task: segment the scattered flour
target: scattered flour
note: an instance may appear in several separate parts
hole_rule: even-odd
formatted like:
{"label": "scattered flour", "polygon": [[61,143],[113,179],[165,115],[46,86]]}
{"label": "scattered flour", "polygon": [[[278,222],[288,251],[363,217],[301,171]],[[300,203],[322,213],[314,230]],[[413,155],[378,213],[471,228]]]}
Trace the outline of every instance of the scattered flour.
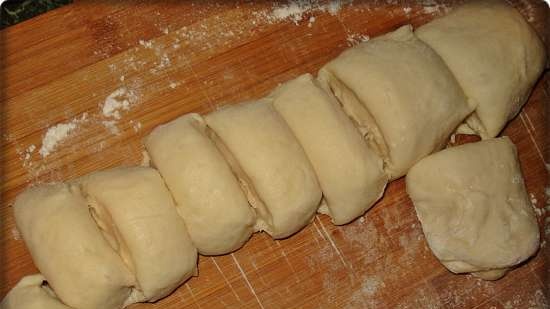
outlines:
{"label": "scattered flour", "polygon": [[[44,158],[50,155],[52,151],[54,151],[61,142],[65,139],[77,128],[79,124],[87,120],[87,113],[84,113],[81,118],[74,118],[68,122],[58,124],[48,128],[48,129],[42,140],[42,144],[39,153],[43,159]],[[35,146],[31,144],[27,149],[25,157],[26,160],[30,159],[31,154],[35,150]]]}
{"label": "scattered flour", "polygon": [[113,118],[117,120],[121,119],[120,111],[122,110],[126,111],[130,110],[132,104],[135,104],[137,101],[137,97],[134,91],[129,90],[125,87],[121,87],[112,92],[110,95],[108,95],[102,107],[102,113],[104,117],[109,118]]}
{"label": "scattered flour", "polygon": [[46,133],[42,141],[42,145],[39,152],[42,157],[47,157],[57,146],[61,142],[68,137],[70,132],[76,129],[77,125],[73,121],[66,123],[61,123],[49,128]]}
{"label": "scattered flour", "polygon": [[104,120],[101,123],[111,134],[115,135],[119,135],[120,133],[120,131],[117,125],[117,121],[111,120]]}
{"label": "scattered flour", "polygon": [[131,124],[133,129],[136,133],[140,131],[142,127],[142,123],[139,121],[130,120],[130,124]]}
{"label": "scattered flour", "polygon": [[369,41],[370,39],[371,38],[367,35],[359,34],[350,34],[347,36],[347,40],[350,44],[351,45],[355,45],[359,43]]}
{"label": "scattered flour", "polygon": [[316,19],[314,16],[311,16],[309,19],[308,27],[309,27],[311,28]]}
{"label": "scattered flour", "polygon": [[149,49],[153,48],[153,42],[150,40],[147,41],[140,39],[139,42],[140,45],[144,46],[144,47]]}
{"label": "scattered flour", "polygon": [[21,238],[20,232],[19,232],[17,228],[16,229],[15,227],[11,229],[12,238],[15,240],[20,240]]}
{"label": "scattered flour", "polygon": [[[170,81],[169,83],[169,87],[172,89],[174,89],[181,85],[181,82]],[[225,76],[224,77],[225,79]]]}
{"label": "scattered flour", "polygon": [[145,150],[143,150],[142,153],[142,159],[140,165],[144,167],[149,167],[150,165],[150,156],[149,156],[147,151]]}
{"label": "scattered flour", "polygon": [[372,296],[376,294],[379,288],[381,288],[385,287],[385,286],[384,282],[379,279],[379,278],[375,276],[371,278],[367,278],[363,283],[361,290],[364,294],[368,296]]}
{"label": "scattered flour", "polygon": [[538,202],[534,194],[533,193],[529,193],[531,204],[532,202],[533,206],[536,206],[537,202]]}
{"label": "scattered flour", "polygon": [[[327,12],[332,15],[337,15],[340,11],[343,5],[343,1],[335,0],[322,4],[317,1],[292,0],[285,4],[278,4],[274,5],[272,10],[268,15],[264,12],[255,12],[254,15],[264,17],[267,21],[271,23],[289,19],[293,21],[296,25],[307,15],[317,12]],[[315,21],[310,18],[308,26],[309,26]]]}
{"label": "scattered flour", "polygon": [[450,9],[447,5],[443,4],[432,3],[430,4],[426,4],[423,8],[423,13],[429,14],[438,13],[447,13]]}
{"label": "scattered flour", "polygon": [[34,144],[29,145],[25,151],[25,155],[24,159],[26,163],[29,159],[30,160],[32,153],[35,151],[36,147]]}

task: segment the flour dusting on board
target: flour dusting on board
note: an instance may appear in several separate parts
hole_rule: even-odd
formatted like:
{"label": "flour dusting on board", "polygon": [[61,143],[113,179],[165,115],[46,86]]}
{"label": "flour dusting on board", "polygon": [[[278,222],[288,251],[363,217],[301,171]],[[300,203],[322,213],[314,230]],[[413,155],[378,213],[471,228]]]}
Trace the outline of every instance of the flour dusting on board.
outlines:
{"label": "flour dusting on board", "polygon": [[102,107],[102,113],[104,117],[109,118],[113,118],[117,120],[121,119],[121,111],[126,111],[130,110],[131,106],[137,102],[137,96],[133,90],[129,90],[125,87],[120,87],[107,96],[104,103]]}
{"label": "flour dusting on board", "polygon": [[15,240],[21,240],[21,235],[17,228],[15,227],[11,229],[12,238]]}
{"label": "flour dusting on board", "polygon": [[440,13],[448,13],[450,9],[447,5],[443,3],[439,4],[433,1],[424,4],[423,11],[423,13],[429,14]]}
{"label": "flour dusting on board", "polygon": [[[80,117],[76,117],[66,122],[59,123],[48,128],[42,139],[41,146],[37,153],[43,158],[48,157],[62,145],[64,141],[74,135],[83,124],[88,123],[98,123],[105,127],[111,134],[116,135],[120,134],[120,130],[117,126],[118,121],[122,118],[122,113],[128,111],[137,103],[139,98],[136,91],[123,86],[115,90],[106,97],[103,103],[100,103],[100,112],[96,115],[89,116],[88,112],[84,112]],[[36,145],[29,145],[20,155],[22,158],[24,167],[32,165],[31,158],[36,148]],[[142,127],[140,122],[132,123],[133,130],[137,132]]]}
{"label": "flour dusting on board", "polygon": [[340,12],[344,5],[351,4],[352,0],[334,0],[322,3],[319,1],[292,0],[284,4],[274,4],[270,11],[261,10],[255,11],[251,14],[256,18],[252,21],[254,24],[259,23],[264,23],[271,24],[286,20],[290,20],[297,25],[307,17],[308,27],[312,26],[316,19],[312,14],[315,13],[321,13],[325,12],[335,16]]}
{"label": "flour dusting on board", "polygon": [[[84,113],[81,118],[74,118],[68,122],[58,124],[48,128],[42,140],[42,145],[39,152],[42,158],[49,156],[72,132],[83,122],[87,120],[87,113]],[[34,150],[34,145],[31,145],[27,150],[28,158],[26,155],[25,159],[30,159],[30,156]]]}
{"label": "flour dusting on board", "polygon": [[356,34],[348,34],[347,38],[346,38],[348,42],[349,42],[351,46],[356,45],[362,42],[366,42],[370,40],[370,37],[367,35],[360,34],[354,33]]}
{"label": "flour dusting on board", "polygon": [[[340,10],[342,6],[342,1],[335,0],[325,4],[320,4],[316,1],[294,0],[296,1],[289,1],[288,4],[278,5],[274,6],[273,10],[269,18],[270,21],[278,21],[288,19],[290,19],[296,24],[303,19],[305,14],[310,14],[315,11],[320,12],[328,12],[332,15],[336,15]],[[313,21],[309,20],[310,24]]]}

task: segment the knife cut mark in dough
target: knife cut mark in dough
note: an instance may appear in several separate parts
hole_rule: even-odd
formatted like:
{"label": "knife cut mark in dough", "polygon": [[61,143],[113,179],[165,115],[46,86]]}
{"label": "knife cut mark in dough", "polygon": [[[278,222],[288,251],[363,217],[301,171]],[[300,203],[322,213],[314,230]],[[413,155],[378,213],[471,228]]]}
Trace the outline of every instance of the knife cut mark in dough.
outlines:
{"label": "knife cut mark in dough", "polygon": [[272,225],[265,228],[273,238],[285,238],[297,232],[310,222],[316,212],[322,193],[312,167],[303,149],[284,120],[275,110],[271,104],[273,100],[265,98],[257,101],[246,102],[221,109],[204,116],[207,124],[219,137],[230,151],[254,186],[255,190],[271,214]]}
{"label": "knife cut mark in dough", "polygon": [[208,130],[202,116],[192,113],[180,117],[154,129],[145,140],[146,149],[151,155],[154,164],[161,174],[174,198],[178,212],[184,220],[192,240],[199,252],[204,255],[216,255],[227,254],[240,248],[250,237],[253,232],[257,217],[254,209],[250,205],[238,179],[220,150],[208,136]]}
{"label": "knife cut mark in dough", "polygon": [[382,158],[385,166],[388,164],[389,154],[388,148],[384,139],[378,128],[376,121],[366,108],[361,103],[355,94],[336,76],[325,71],[321,70],[319,73],[319,80],[322,86],[327,92],[331,93],[338,99],[337,101],[360,132],[364,137],[371,148],[375,150],[378,155]]}
{"label": "knife cut mark in dough", "polygon": [[205,130],[206,134],[210,138],[227,162],[231,170],[237,179],[248,201],[252,207],[257,213],[258,215],[255,227],[255,231],[266,231],[267,233],[271,233],[270,227],[273,225],[273,219],[270,212],[256,191],[252,182],[248,176],[244,171],[234,156],[217,134],[206,124]]}
{"label": "knife cut mark in dough", "polygon": [[137,283],[127,304],[145,301],[155,301],[169,294],[180,284],[196,273],[197,252],[190,239],[183,219],[179,217],[171,196],[160,175],[155,169],[144,167],[121,167],[113,169],[95,172],[76,180],[88,197],[96,221],[113,246],[137,278]]}
{"label": "knife cut mark in dough", "polygon": [[471,1],[457,8],[447,15],[422,26],[415,31],[418,37],[429,45],[441,56],[455,76],[475,110],[460,128],[460,132],[479,134],[483,138],[495,137],[500,133],[508,121],[516,115],[527,100],[547,61],[545,46],[531,26],[515,8],[503,0],[486,0],[484,1]]}
{"label": "knife cut mark in dough", "polygon": [[348,223],[361,215],[368,209],[382,196],[388,178],[383,171],[381,158],[368,147],[365,140],[330,92],[325,92],[310,74],[305,74],[278,87],[269,96],[273,101],[273,106],[286,122],[303,148],[312,165],[324,195],[324,201],[319,208],[319,212],[327,214],[332,218],[333,223],[340,225]]}
{"label": "knife cut mark in dough", "polygon": [[117,309],[122,307],[128,300],[135,284],[135,278],[120,257],[106,240],[91,216],[85,199],[78,186],[72,184],[56,183],[30,187],[18,196],[14,205],[16,224],[23,237],[35,264],[48,281],[60,299],[70,307],[82,309]]}
{"label": "knife cut mark in dough", "polygon": [[331,88],[343,105],[348,107],[348,113],[360,120],[359,125],[371,133],[374,143],[386,162],[385,169],[391,180],[405,175],[408,169],[421,158],[442,148],[464,118],[472,112],[473,108],[468,105],[466,97],[449,69],[441,58],[428,46],[415,36],[409,24],[394,31],[365,42],[345,51],[322,68],[319,73],[321,82],[328,83],[327,88]]}

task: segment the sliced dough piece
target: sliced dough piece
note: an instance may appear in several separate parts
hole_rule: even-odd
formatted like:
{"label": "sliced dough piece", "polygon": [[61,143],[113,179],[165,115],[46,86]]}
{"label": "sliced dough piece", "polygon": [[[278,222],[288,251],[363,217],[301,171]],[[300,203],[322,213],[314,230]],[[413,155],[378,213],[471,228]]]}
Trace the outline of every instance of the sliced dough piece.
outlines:
{"label": "sliced dough piece", "polygon": [[130,167],[128,168],[117,168],[93,173],[78,180],[88,201],[95,219],[107,238],[136,276],[138,283],[137,288],[142,295],[136,292],[135,301],[155,301],[167,295],[196,272],[197,252],[188,235],[184,221],[178,214],[170,194],[158,172],[152,168],[142,167]]}
{"label": "sliced dough piece", "polygon": [[275,238],[285,238],[298,231],[310,222],[316,211],[322,194],[312,167],[303,150],[283,119],[274,109],[269,100],[265,99],[227,107],[209,114],[205,118],[208,125],[220,138],[238,162],[250,180],[261,200],[255,207],[265,209],[258,214],[266,232]]}
{"label": "sliced dough piece", "polygon": [[16,224],[33,258],[34,263],[47,280],[60,299],[69,306],[80,309],[120,309],[127,300],[135,283],[135,279],[122,260],[105,239],[89,213],[87,202],[76,185],[58,183],[42,185],[29,188],[17,197],[14,207]]}
{"label": "sliced dough piece", "polygon": [[19,281],[5,297],[0,304],[0,309],[72,309],[65,305],[58,299],[53,291],[47,286],[45,277],[40,274],[36,274],[34,275],[26,276]]}
{"label": "sliced dough piece", "polygon": [[546,58],[544,46],[535,32],[523,18],[520,13],[504,1],[491,0],[487,1],[473,1],[457,8],[448,15],[430,22],[416,30],[417,36],[429,45],[444,59],[475,107],[475,112],[465,122],[475,132],[484,138],[497,136],[508,120],[514,117],[526,101],[534,84],[544,68]]}
{"label": "sliced dough piece", "polygon": [[320,184],[326,202],[319,211],[330,215],[334,224],[346,224],[361,215],[369,208],[382,196],[387,180],[382,168],[382,160],[373,150],[369,149],[366,142],[333,96],[321,89],[316,80],[308,73],[284,84],[272,93],[274,107],[281,114],[304,149],[313,166]]}
{"label": "sliced dough piece", "polygon": [[393,32],[358,45],[345,51],[338,57],[323,67],[319,73],[319,78],[338,98],[350,114],[368,134],[367,138],[373,140],[385,160],[385,170],[393,180],[405,174],[408,169],[421,158],[443,147],[460,122],[472,111],[460,87],[442,60],[436,53],[414,36],[408,24]]}
{"label": "sliced dough piece", "polygon": [[222,154],[208,137],[207,127],[199,114],[188,114],[166,124],[155,128],[145,141],[145,145],[155,167],[160,171],[175,199],[179,212],[184,219],[193,243],[201,254],[208,255],[217,255],[229,253],[241,247],[249,238],[252,233],[256,219],[255,213],[250,207],[237,179]]}
{"label": "sliced dough piece", "polygon": [[429,245],[436,257],[451,271],[455,273],[472,272],[481,278],[494,280],[504,275],[507,269],[520,263],[535,253],[539,245],[539,231],[535,215],[523,181],[515,146],[507,137],[503,137],[449,148],[425,158],[416,164],[409,172],[406,179],[407,191],[413,202],[423,230]]}

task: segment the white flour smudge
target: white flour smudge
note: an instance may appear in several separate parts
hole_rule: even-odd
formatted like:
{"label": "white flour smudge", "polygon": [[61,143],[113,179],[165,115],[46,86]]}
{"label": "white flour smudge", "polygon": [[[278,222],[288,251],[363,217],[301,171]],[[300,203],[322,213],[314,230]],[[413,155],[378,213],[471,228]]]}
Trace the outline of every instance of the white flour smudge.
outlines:
{"label": "white flour smudge", "polygon": [[153,48],[153,42],[150,40],[146,41],[141,39],[138,41],[140,45],[144,46],[144,47],[149,49]]}
{"label": "white flour smudge", "polygon": [[46,157],[50,155],[50,153],[56,149],[58,144],[62,142],[66,138],[68,137],[70,132],[76,129],[77,125],[73,122],[66,123],[61,123],[49,128],[48,129],[42,141],[42,145],[39,152],[42,157]]}
{"label": "white flour smudge", "polygon": [[450,9],[447,5],[443,4],[438,4],[434,3],[432,4],[428,4],[423,7],[423,13],[429,14],[438,13],[448,13]]}
{"label": "white flour smudge", "polygon": [[16,229],[15,227],[11,229],[12,238],[15,240],[20,240],[21,238],[20,232],[19,232],[17,228]]}
{"label": "white flour smudge", "polygon": [[[285,4],[275,4],[270,12],[260,11],[253,12],[253,15],[258,19],[253,21],[253,23],[259,22],[274,23],[285,20],[291,20],[297,25],[306,16],[316,12],[320,13],[327,12],[331,15],[335,16],[339,13],[345,3],[352,2],[350,1],[345,1],[335,0],[322,4],[318,1],[292,0]],[[316,17],[309,17],[308,21],[308,25],[310,28]]]}
{"label": "white flour smudge", "polygon": [[117,122],[113,120],[105,120],[101,122],[102,124],[111,134],[115,135],[119,135],[120,133],[120,131],[117,125]]}
{"label": "white flour smudge", "polygon": [[[131,89],[124,87],[120,87],[107,96],[101,108],[103,118],[100,123],[112,134],[117,135],[121,133],[117,125],[119,120],[121,119],[121,112],[125,111],[129,111],[138,101],[138,97],[135,91]],[[137,132],[136,128],[133,129]]]}
{"label": "white flour smudge", "polygon": [[137,102],[137,97],[134,91],[129,90],[125,87],[121,87],[112,92],[110,95],[108,95],[102,107],[102,113],[104,117],[109,118],[113,118],[118,120],[122,117],[120,113],[122,110],[126,111],[130,110],[131,106]]}
{"label": "white flour smudge", "polygon": [[374,296],[377,292],[379,288],[381,288],[385,287],[385,286],[384,282],[379,279],[379,278],[375,276],[371,278],[367,278],[363,283],[361,290],[364,294],[370,297]]}
{"label": "white flour smudge", "polygon": [[[58,146],[61,143],[77,128],[79,124],[87,120],[87,113],[84,113],[80,119],[74,118],[68,122],[62,123],[49,127],[42,140],[42,144],[40,149],[39,154],[44,158],[50,155]],[[27,149],[28,159],[26,154],[25,157],[26,160],[30,159],[30,156],[34,150],[34,145],[30,145]]]}
{"label": "white flour smudge", "polygon": [[147,151],[145,150],[143,150],[142,153],[142,159],[140,165],[141,166],[145,167],[149,167],[150,165],[151,159],[150,161],[150,156],[149,156]]}
{"label": "white flour smudge", "polygon": [[350,46],[352,46],[358,44],[362,42],[365,42],[370,40],[370,38],[368,35],[358,34],[348,34],[347,39],[347,40],[350,44]]}

